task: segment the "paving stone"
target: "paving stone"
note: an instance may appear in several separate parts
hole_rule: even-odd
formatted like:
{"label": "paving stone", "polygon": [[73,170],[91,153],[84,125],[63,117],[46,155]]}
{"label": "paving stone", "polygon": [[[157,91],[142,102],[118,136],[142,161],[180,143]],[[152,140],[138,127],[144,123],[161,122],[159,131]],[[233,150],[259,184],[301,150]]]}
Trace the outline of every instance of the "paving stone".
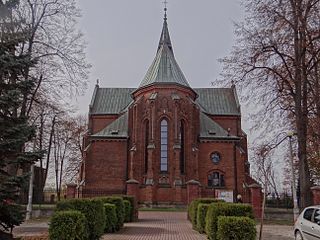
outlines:
{"label": "paving stone", "polygon": [[187,218],[187,213],[183,212],[139,212],[139,221],[137,222],[125,224],[124,228],[120,231],[116,233],[106,235],[101,239],[106,240],[206,240],[206,235],[199,234],[199,233],[193,230],[191,225]]}

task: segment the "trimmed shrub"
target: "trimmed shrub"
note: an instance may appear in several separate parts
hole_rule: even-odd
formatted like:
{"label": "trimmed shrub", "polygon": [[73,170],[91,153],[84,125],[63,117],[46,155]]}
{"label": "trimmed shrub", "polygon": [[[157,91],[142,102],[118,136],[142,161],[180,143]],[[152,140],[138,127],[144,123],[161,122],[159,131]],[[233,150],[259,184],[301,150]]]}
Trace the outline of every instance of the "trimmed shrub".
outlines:
{"label": "trimmed shrub", "polygon": [[50,225],[49,228],[49,234],[50,240],[83,240],[88,239],[87,232],[87,221],[85,217],[81,212],[72,210],[68,210],[70,211],[65,211],[55,212],[51,219]]}
{"label": "trimmed shrub", "polygon": [[255,240],[256,238],[256,232],[255,221],[251,219],[248,217],[243,217],[223,216],[219,216],[218,219],[217,240]]}
{"label": "trimmed shrub", "polygon": [[106,203],[104,205],[106,218],[105,219],[105,233],[111,233],[116,231],[117,219],[116,210],[116,206],[114,204]]}
{"label": "trimmed shrub", "polygon": [[84,214],[87,220],[87,224],[89,233],[89,238],[90,240],[94,240],[98,239],[103,235],[105,227],[105,211],[102,200],[97,199],[73,199],[69,200],[63,201],[57,203],[56,211],[67,210],[77,210]]}
{"label": "trimmed shrub", "polygon": [[197,216],[197,231],[199,231],[199,233],[204,233],[205,231],[205,223],[207,211],[210,205],[210,204],[201,203],[198,205]]}
{"label": "trimmed shrub", "polygon": [[125,207],[124,202],[122,197],[111,196],[109,197],[103,197],[98,199],[100,199],[105,203],[107,203],[114,204],[116,207],[117,220],[116,229],[115,229],[116,231],[120,230],[120,229],[123,225],[125,218]]}
{"label": "trimmed shrub", "polygon": [[205,229],[208,236],[208,239],[212,240],[216,240],[217,238],[217,229],[218,217],[221,216],[231,216],[248,217],[252,219],[254,219],[253,211],[251,205],[234,203],[218,203],[214,204],[210,204],[210,205],[207,212],[206,219],[206,229]]}
{"label": "trimmed shrub", "polygon": [[122,201],[124,202],[125,208],[125,222],[130,222],[131,220],[131,203],[127,200]]}
{"label": "trimmed shrub", "polygon": [[137,215],[136,214],[136,213],[138,210],[135,204],[135,198],[132,196],[131,196],[126,195],[122,196],[123,200],[128,200],[130,202],[131,206],[130,218],[129,222],[135,221],[137,219],[135,219]]}
{"label": "trimmed shrub", "polygon": [[191,202],[188,207],[188,217],[192,224],[193,229],[197,230],[197,215],[198,205],[201,203],[205,203],[207,204],[219,202],[224,202],[223,200],[211,198],[198,198],[200,199],[196,199]]}

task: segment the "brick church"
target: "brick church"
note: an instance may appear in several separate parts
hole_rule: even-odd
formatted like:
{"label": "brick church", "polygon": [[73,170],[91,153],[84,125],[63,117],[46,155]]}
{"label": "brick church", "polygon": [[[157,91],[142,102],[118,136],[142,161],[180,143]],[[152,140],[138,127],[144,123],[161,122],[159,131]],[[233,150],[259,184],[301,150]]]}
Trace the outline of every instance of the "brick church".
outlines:
{"label": "brick church", "polygon": [[244,202],[253,202],[256,192],[260,192],[260,188],[250,176],[247,149],[247,137],[241,127],[241,115],[240,106],[235,87],[225,88],[192,88],[185,77],[176,60],[168,29],[167,18],[165,14],[162,32],[155,57],[145,76],[137,88],[102,88],[96,85],[89,108],[89,114],[88,133],[84,140],[85,146],[84,155],[80,175],[79,195],[84,197],[88,196],[110,194],[128,194],[135,195],[139,203],[150,204],[186,204],[196,197],[215,197],[224,199],[233,202],[240,193]]}

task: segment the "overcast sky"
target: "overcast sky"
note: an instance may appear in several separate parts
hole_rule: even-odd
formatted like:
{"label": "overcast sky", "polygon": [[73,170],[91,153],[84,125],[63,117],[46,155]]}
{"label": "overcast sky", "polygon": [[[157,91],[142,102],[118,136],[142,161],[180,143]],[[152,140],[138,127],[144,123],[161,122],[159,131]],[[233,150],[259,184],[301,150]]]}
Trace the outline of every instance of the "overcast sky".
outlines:
{"label": "overcast sky", "polygon": [[[76,104],[81,112],[87,112],[96,79],[100,79],[100,87],[137,87],[143,78],[155,55],[163,24],[163,0],[79,0],[79,6],[82,12],[82,17],[80,21],[80,27],[88,44],[87,53],[88,60],[92,65],[89,84],[85,96],[79,98]],[[241,20],[244,14],[238,0],[168,0],[168,24],[176,59],[187,79],[192,87],[211,87],[211,82],[217,78],[221,70],[221,66],[217,59],[228,55],[234,43],[234,31],[233,22]]]}

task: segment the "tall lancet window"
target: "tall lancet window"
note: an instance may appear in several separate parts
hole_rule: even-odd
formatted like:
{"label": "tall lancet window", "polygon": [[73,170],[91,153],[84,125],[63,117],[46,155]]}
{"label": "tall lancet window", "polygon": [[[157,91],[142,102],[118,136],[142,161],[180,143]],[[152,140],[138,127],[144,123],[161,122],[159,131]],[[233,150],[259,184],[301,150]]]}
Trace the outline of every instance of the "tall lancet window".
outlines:
{"label": "tall lancet window", "polygon": [[180,124],[180,141],[181,145],[180,154],[180,170],[181,174],[184,174],[185,172],[185,126],[183,121],[181,121]]}
{"label": "tall lancet window", "polygon": [[145,138],[144,136],[145,144],[144,161],[144,168],[146,174],[148,170],[148,152],[149,136],[149,122],[148,119],[145,123]]}
{"label": "tall lancet window", "polygon": [[160,164],[160,168],[161,172],[167,172],[168,170],[168,121],[165,119],[164,118],[161,122],[160,138],[161,148],[160,146],[161,155]]}

